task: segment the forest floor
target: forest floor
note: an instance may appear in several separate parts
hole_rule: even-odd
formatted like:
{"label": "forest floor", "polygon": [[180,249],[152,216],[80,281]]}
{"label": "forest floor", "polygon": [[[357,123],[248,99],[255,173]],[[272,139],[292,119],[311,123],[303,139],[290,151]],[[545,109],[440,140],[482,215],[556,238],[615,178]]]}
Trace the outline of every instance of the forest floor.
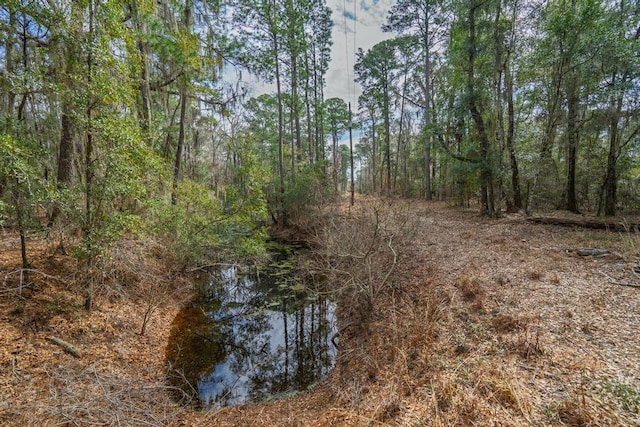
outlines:
{"label": "forest floor", "polygon": [[[139,332],[150,302],[143,296],[99,298],[93,311],[84,311],[80,294],[73,286],[77,275],[72,258],[56,254],[45,242],[31,241],[32,285],[20,290],[18,236],[8,231],[0,234],[0,425],[166,425],[259,426],[399,425],[404,426],[615,426],[640,425],[640,287],[640,233],[623,233],[533,224],[520,214],[491,219],[479,216],[476,210],[463,210],[440,203],[412,202],[413,240],[399,256],[393,282],[376,295],[369,320],[347,331],[343,322],[337,366],[328,378],[311,390],[276,401],[200,412],[173,404],[164,381],[167,370],[164,353],[173,318],[189,293],[184,285],[159,302],[143,336]],[[71,342],[82,354],[78,359],[47,339],[51,335]],[[608,255],[582,257],[576,251],[585,248],[608,249]]]}

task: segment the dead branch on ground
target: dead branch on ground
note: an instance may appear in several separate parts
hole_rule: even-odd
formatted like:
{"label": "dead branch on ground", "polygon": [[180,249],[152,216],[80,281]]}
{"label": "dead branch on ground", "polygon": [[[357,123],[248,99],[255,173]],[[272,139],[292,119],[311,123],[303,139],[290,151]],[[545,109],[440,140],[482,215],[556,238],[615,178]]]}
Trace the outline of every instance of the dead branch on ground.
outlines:
{"label": "dead branch on ground", "polygon": [[63,349],[66,352],[72,355],[77,358],[81,358],[81,353],[75,346],[68,342],[54,336],[48,336],[47,340],[57,345]]}

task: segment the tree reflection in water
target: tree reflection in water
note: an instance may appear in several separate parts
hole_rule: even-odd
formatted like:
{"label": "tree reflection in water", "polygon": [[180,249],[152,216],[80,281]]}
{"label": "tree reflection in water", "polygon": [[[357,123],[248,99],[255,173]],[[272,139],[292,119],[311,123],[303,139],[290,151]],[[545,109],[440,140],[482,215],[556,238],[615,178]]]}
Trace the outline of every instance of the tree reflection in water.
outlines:
{"label": "tree reflection in water", "polygon": [[186,308],[193,316],[185,323],[175,324],[167,356],[175,370],[180,372],[189,383],[196,384],[200,402],[205,407],[218,407],[268,399],[296,390],[304,390],[327,375],[333,366],[337,350],[330,339],[336,334],[335,304],[320,293],[311,293],[294,273],[293,265],[285,258],[269,266],[264,272],[240,273],[236,267],[227,267],[211,275],[211,279],[204,288],[198,306]]}

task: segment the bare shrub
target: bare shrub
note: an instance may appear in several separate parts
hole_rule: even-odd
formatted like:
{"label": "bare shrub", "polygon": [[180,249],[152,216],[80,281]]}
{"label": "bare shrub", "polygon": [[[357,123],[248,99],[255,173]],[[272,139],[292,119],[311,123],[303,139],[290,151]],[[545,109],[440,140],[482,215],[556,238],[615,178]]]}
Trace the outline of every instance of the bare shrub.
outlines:
{"label": "bare shrub", "polygon": [[337,209],[324,213],[314,237],[317,245],[315,268],[327,276],[330,281],[337,284],[339,291],[348,291],[353,298],[353,303],[359,306],[363,315],[369,313],[374,301],[387,288],[394,285],[393,274],[403,253],[409,252],[417,221],[412,216],[407,202],[394,200],[370,200],[348,212],[342,212]]}
{"label": "bare shrub", "polygon": [[172,277],[171,270],[161,263],[164,250],[159,243],[151,239],[129,239],[125,238],[118,241],[101,256],[92,267],[83,272],[80,285],[83,290],[89,287],[93,290],[95,297],[113,300],[128,298],[138,302],[141,308],[142,321],[139,334],[144,335],[147,327],[154,313],[168,303],[173,300],[175,296],[183,290],[183,286]]}

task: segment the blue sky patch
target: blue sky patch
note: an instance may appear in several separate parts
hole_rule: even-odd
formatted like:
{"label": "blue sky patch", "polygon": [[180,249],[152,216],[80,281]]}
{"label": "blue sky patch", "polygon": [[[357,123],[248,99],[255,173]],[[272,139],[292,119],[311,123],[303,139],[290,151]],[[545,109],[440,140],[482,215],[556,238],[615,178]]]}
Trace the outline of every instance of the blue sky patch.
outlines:
{"label": "blue sky patch", "polygon": [[345,10],[343,13],[343,16],[348,19],[353,21],[357,20],[356,19],[355,15],[351,12]]}

